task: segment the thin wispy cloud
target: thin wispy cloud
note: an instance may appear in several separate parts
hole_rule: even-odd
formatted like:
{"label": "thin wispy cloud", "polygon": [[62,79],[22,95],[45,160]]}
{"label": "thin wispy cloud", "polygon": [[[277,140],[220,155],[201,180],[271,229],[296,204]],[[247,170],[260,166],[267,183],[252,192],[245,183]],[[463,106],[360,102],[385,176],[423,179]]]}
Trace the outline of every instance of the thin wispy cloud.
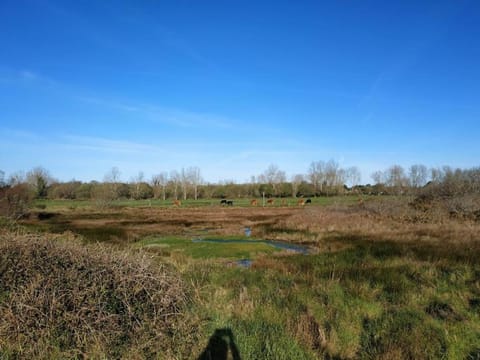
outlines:
{"label": "thin wispy cloud", "polygon": [[217,115],[190,111],[186,110],[176,109],[158,105],[141,103],[127,102],[106,99],[98,97],[76,96],[77,100],[117,110],[136,113],[140,115],[145,119],[155,122],[163,123],[185,128],[203,128],[208,127],[226,129],[235,127],[233,120]]}
{"label": "thin wispy cloud", "polygon": [[142,110],[138,107],[121,102],[117,101],[108,100],[103,98],[88,96],[84,96],[80,95],[78,96],[74,96],[74,98],[80,101],[90,104],[98,105],[115,109],[130,112],[140,111]]}
{"label": "thin wispy cloud", "polygon": [[96,151],[117,154],[129,154],[160,153],[165,153],[166,149],[162,147],[156,146],[149,144],[139,143],[130,141],[118,140],[103,138],[83,136],[73,135],[66,135],[61,137],[62,142],[59,145],[64,147],[81,151],[82,150]]}
{"label": "thin wispy cloud", "polygon": [[20,76],[24,79],[31,80],[35,80],[39,78],[39,76],[37,74],[27,70],[23,70],[20,72]]}
{"label": "thin wispy cloud", "polygon": [[53,79],[38,72],[30,69],[16,69],[5,67],[0,65],[0,81],[7,84],[18,85],[31,85],[49,87],[53,86],[57,83]]}
{"label": "thin wispy cloud", "polygon": [[14,83],[23,83],[28,82],[40,88],[45,87],[58,91],[61,91],[62,95],[89,104],[100,106],[111,109],[140,115],[143,119],[154,122],[163,123],[183,128],[208,128],[231,129],[239,125],[240,122],[237,122],[224,116],[173,108],[156,104],[140,103],[132,101],[128,101],[112,99],[107,96],[104,97],[85,94],[84,90],[77,89],[69,84],[64,84],[40,73],[29,70],[8,70],[1,73],[0,79]]}
{"label": "thin wispy cloud", "polygon": [[5,127],[0,127],[0,133],[2,136],[3,141],[8,141],[6,140],[13,139],[23,141],[34,141],[41,140],[43,137],[35,133],[28,131],[18,129],[14,129]]}

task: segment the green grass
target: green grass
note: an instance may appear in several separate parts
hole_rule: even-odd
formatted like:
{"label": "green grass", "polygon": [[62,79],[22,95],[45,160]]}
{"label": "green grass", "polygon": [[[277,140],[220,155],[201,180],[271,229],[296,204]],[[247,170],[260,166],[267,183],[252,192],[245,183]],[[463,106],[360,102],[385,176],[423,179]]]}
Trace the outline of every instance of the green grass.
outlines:
{"label": "green grass", "polygon": [[[191,238],[179,237],[148,237],[137,243],[136,246],[157,252],[160,254],[169,255],[173,252],[181,253],[189,257],[196,259],[203,259],[218,258],[233,259],[254,258],[261,254],[268,255],[279,250],[271,246],[260,242],[236,243],[221,243],[193,242]],[[246,240],[241,237],[223,237],[210,237],[213,239],[238,240]]]}
{"label": "green grass", "polygon": [[462,359],[477,353],[480,342],[480,313],[475,301],[479,297],[480,265],[451,262],[432,254],[430,261],[423,261],[406,247],[399,248],[396,244],[380,244],[381,251],[368,241],[342,251],[326,254],[261,259],[250,269],[229,268],[207,262],[193,264],[183,275],[201,291],[194,314],[208,314],[208,320],[202,329],[205,339],[214,329],[228,327],[234,335],[240,354],[246,358],[270,359],[349,358],[372,359],[377,358]]}
{"label": "green grass", "polygon": [[[61,200],[41,199],[36,199],[32,207],[39,210],[57,211],[65,209],[71,210],[80,209],[89,209],[97,206],[99,204],[94,200],[73,200],[65,199]],[[114,200],[109,205],[113,207],[173,207],[173,202],[171,199],[165,200],[156,199],[136,200],[123,199],[125,200]],[[358,202],[359,196],[333,196],[329,197],[311,197],[312,205],[323,206],[338,204],[354,204]],[[190,199],[185,200],[180,200],[183,207],[195,207],[220,206],[220,199],[200,199],[196,200]],[[276,198],[274,207],[282,206],[282,200],[286,206],[297,206],[298,198]],[[250,201],[254,198],[238,198],[232,199],[235,207],[250,207]],[[259,206],[262,206],[262,198],[257,198]],[[363,199],[368,199],[364,195]],[[264,205],[270,207],[273,205]]]}

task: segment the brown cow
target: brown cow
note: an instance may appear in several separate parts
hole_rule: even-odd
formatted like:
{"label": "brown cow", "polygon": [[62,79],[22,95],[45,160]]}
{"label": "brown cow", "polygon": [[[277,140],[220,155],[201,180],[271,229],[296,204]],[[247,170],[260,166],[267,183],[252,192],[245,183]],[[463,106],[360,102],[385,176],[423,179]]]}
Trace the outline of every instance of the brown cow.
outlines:
{"label": "brown cow", "polygon": [[174,200],[173,203],[174,206],[176,206],[180,207],[181,205],[181,201],[179,200]]}
{"label": "brown cow", "polygon": [[258,203],[257,199],[254,199],[250,201],[250,205],[253,206],[257,206],[258,204]]}
{"label": "brown cow", "polygon": [[302,206],[306,205],[305,204],[305,200],[304,199],[300,199],[297,201],[297,205]]}
{"label": "brown cow", "polygon": [[267,202],[267,204],[272,205],[276,204],[275,203],[275,199],[268,199]]}

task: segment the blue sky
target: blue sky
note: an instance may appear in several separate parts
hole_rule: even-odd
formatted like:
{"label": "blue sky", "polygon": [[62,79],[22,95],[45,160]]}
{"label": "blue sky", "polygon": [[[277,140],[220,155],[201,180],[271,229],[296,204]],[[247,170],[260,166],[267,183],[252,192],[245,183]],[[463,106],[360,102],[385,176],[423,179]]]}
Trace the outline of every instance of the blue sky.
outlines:
{"label": "blue sky", "polygon": [[197,165],[207,181],[231,180],[244,181],[275,164],[289,175],[306,172],[311,161],[335,159],[342,167],[359,166],[364,184],[371,181],[370,174],[394,164],[406,167],[415,163],[436,166],[472,167],[480,165],[480,3],[476,1],[179,1],[38,1],[1,0],[0,8],[0,169],[8,174],[41,165],[59,179],[100,180],[114,166],[119,168],[125,181],[142,170],[147,178],[156,173]]}

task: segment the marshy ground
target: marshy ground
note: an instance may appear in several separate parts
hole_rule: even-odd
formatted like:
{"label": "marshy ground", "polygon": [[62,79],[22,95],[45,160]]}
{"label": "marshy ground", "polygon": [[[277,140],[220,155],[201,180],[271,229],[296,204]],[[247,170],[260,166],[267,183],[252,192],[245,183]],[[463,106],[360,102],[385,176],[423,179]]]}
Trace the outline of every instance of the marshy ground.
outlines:
{"label": "marshy ground", "polygon": [[[312,206],[249,207],[247,201],[244,206],[224,207],[215,202],[193,203],[179,208],[163,204],[129,203],[101,210],[90,203],[47,202],[22,221],[22,232],[43,232],[62,244],[72,242],[77,248],[91,249],[101,242],[101,252],[120,252],[138,260],[137,256],[148,256],[150,266],[167,266],[178,278],[175,295],[183,299],[174,324],[166,331],[148,327],[156,337],[156,345],[143,336],[146,347],[128,340],[133,330],[124,331],[125,340],[115,344],[113,356],[128,357],[135,348],[139,358],[178,358],[207,359],[212,353],[219,359],[403,359],[478,359],[480,353],[480,222],[469,219],[454,218],[436,209],[417,209],[411,205],[411,199],[386,197],[368,199],[362,202],[349,198],[314,199]],[[197,236],[217,239],[243,239],[245,226],[251,229],[253,239],[279,240],[307,246],[312,249],[308,256],[280,250],[261,243],[223,244],[191,242]],[[14,358],[22,339],[11,337],[0,343],[1,356]],[[57,341],[56,346],[45,347],[45,358],[52,354],[74,354],[75,341],[64,343]],[[107,346],[87,347],[94,356],[111,355]],[[250,268],[235,266],[234,260],[245,258],[254,260]],[[11,289],[0,294],[0,301],[7,304],[15,290]],[[98,343],[110,337],[97,335]],[[30,340],[25,334],[23,346]],[[1,329],[6,326],[3,319]]]}

